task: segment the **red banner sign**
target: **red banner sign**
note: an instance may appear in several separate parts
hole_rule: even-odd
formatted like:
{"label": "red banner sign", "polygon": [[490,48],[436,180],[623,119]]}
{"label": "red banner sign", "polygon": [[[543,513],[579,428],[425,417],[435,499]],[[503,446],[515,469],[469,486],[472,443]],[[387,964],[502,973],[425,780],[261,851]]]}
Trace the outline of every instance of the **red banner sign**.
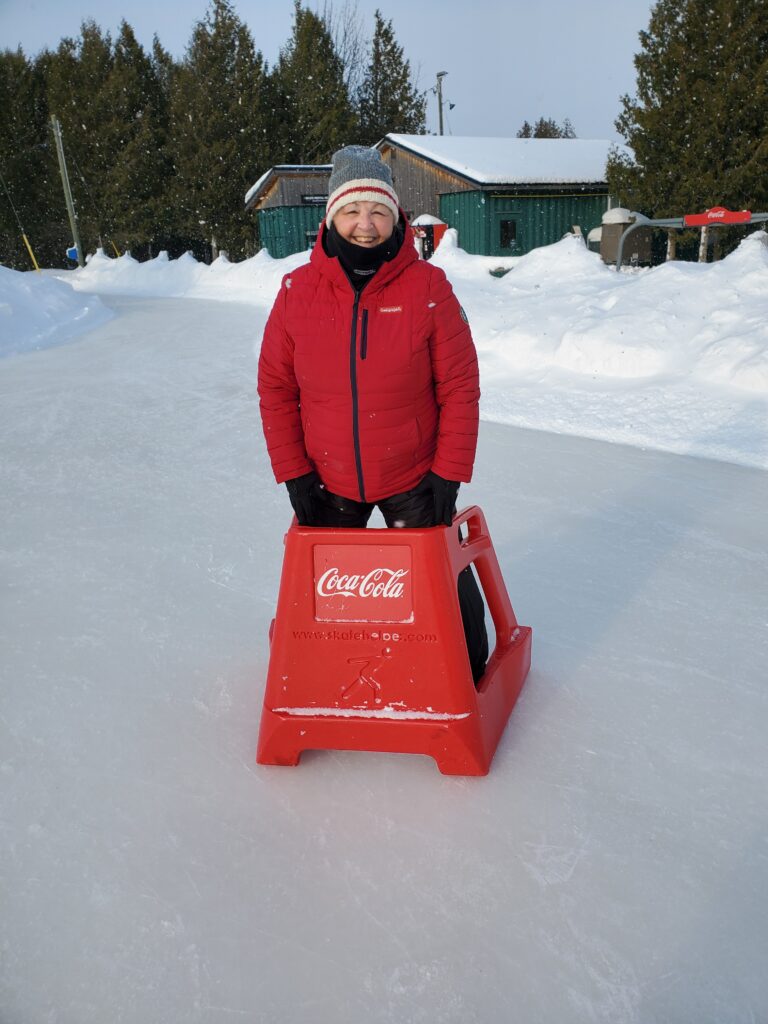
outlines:
{"label": "red banner sign", "polygon": [[712,224],[742,224],[751,222],[751,211],[732,211],[722,207],[713,207],[700,214],[684,215],[684,222],[686,226],[704,226]]}
{"label": "red banner sign", "polygon": [[412,621],[413,615],[411,547],[404,545],[314,545],[314,560],[315,619],[319,621],[352,622],[403,623]]}

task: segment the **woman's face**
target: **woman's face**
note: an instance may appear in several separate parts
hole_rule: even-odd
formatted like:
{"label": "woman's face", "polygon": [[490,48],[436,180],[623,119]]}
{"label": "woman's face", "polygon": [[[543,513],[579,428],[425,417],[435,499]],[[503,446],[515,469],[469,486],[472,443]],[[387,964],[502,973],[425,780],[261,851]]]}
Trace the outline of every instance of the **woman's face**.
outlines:
{"label": "woman's face", "polygon": [[395,219],[390,209],[383,204],[367,201],[351,202],[340,209],[334,217],[333,223],[341,237],[354,244],[364,247],[371,247],[381,244],[392,236],[395,225]]}

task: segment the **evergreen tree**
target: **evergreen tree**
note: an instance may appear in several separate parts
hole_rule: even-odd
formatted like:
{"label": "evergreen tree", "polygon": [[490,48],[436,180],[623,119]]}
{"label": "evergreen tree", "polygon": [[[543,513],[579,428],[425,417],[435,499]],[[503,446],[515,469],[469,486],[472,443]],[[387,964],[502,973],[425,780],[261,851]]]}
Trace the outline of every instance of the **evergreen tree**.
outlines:
{"label": "evergreen tree", "polygon": [[136,39],[132,28],[123,20],[114,47],[113,63],[104,86],[104,98],[111,118],[103,130],[103,139],[113,157],[101,189],[104,208],[108,212],[109,222],[104,228],[113,240],[118,239],[122,247],[135,250],[155,237],[162,212],[165,181],[169,170],[166,157],[167,111],[158,70]]}
{"label": "evergreen tree", "polygon": [[162,46],[155,34],[150,61],[157,88],[157,106],[158,135],[162,140],[158,157],[162,165],[162,176],[155,198],[155,220],[152,247],[153,256],[160,249],[173,248],[172,237],[178,233],[176,226],[175,193],[175,172],[171,133],[171,105],[172,83],[178,67],[169,53]]}
{"label": "evergreen tree", "polygon": [[79,40],[64,38],[55,53],[45,55],[47,107],[60,121],[74,200],[77,211],[81,240],[86,251],[94,251],[101,235],[111,230],[109,211],[105,211],[104,186],[117,155],[114,149],[110,100],[105,89],[113,64],[111,39],[92,20],[83,22]]}
{"label": "evergreen tree", "polygon": [[768,5],[748,0],[660,0],[653,9],[648,30],[640,33],[641,51],[635,58],[637,73],[637,96],[621,98],[623,110],[615,125],[634,153],[634,161],[614,155],[608,163],[609,190],[625,205],[651,216],[676,216],[721,204],[733,208],[767,209],[768,190]]}
{"label": "evergreen tree", "polygon": [[251,34],[238,18],[229,0],[212,0],[205,18],[196,24],[185,59],[172,76],[171,99],[171,144],[176,172],[171,193],[180,230],[190,239],[205,240],[235,256],[251,251],[254,231],[252,218],[244,213],[244,195],[254,179],[255,168],[270,166],[270,133],[264,106],[264,63],[260,52],[256,52]]}
{"label": "evergreen tree", "polygon": [[411,79],[410,62],[404,58],[403,49],[396,41],[391,20],[385,22],[380,11],[376,9],[374,35],[371,43],[369,64],[359,94],[359,119],[361,140],[371,146],[388,133],[423,134],[425,130],[426,98],[424,94],[417,91]]}
{"label": "evergreen tree", "polygon": [[534,126],[533,133],[533,138],[562,138],[562,130],[554,119],[541,117]]}
{"label": "evergreen tree", "polygon": [[301,6],[300,0],[295,0],[292,36],[282,51],[272,76],[274,99],[282,116],[277,138],[280,163],[325,163],[336,149],[355,141],[356,120],[345,82],[345,71],[342,60],[336,50],[330,29],[323,17]]}
{"label": "evergreen tree", "polygon": [[516,138],[566,138],[571,139],[577,137],[570,121],[567,117],[561,127],[554,119],[540,117],[533,126],[526,120],[516,134]]}
{"label": "evergreen tree", "polygon": [[58,212],[50,206],[54,168],[48,143],[44,82],[41,66],[36,62],[29,62],[20,48],[15,51],[0,52],[0,171],[3,181],[0,191],[0,263],[19,269],[29,270],[32,265],[21,235],[20,221],[32,245],[36,257],[41,264],[47,262],[58,241],[58,255],[63,257],[65,233]]}

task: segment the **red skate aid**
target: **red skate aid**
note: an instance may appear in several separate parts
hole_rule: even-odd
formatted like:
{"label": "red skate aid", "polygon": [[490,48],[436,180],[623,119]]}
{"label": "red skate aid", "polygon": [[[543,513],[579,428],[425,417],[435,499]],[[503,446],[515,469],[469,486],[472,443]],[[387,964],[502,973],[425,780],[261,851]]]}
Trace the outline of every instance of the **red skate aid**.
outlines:
{"label": "red skate aid", "polygon": [[[429,754],[444,774],[485,775],[530,666],[531,629],[517,624],[481,510],[474,506],[457,515],[452,526],[421,529],[334,529],[291,526],[285,538],[285,553],[276,616],[270,629],[271,651],[256,761],[262,764],[295,765],[304,749],[346,749]],[[473,684],[457,593],[457,574],[472,562],[475,566],[496,630],[496,645],[478,688]],[[467,525],[468,536],[460,542],[457,526]]]}

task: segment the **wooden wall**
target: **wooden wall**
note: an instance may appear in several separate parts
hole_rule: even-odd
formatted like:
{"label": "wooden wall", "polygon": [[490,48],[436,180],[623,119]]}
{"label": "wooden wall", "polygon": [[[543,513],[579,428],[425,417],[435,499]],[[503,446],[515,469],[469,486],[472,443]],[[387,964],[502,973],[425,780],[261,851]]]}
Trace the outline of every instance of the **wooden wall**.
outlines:
{"label": "wooden wall", "polygon": [[330,176],[330,171],[319,174],[278,174],[276,178],[265,195],[257,205],[258,209],[266,209],[274,207],[311,205],[303,201],[302,196],[324,196],[322,203],[315,204],[320,208],[324,207],[328,192],[328,184]]}
{"label": "wooden wall", "polygon": [[381,151],[384,162],[388,164],[392,170],[394,187],[402,207],[410,219],[421,214],[429,214],[439,218],[439,194],[473,190],[472,186],[462,179],[446,171],[433,167],[420,158],[390,145],[384,145]]}

